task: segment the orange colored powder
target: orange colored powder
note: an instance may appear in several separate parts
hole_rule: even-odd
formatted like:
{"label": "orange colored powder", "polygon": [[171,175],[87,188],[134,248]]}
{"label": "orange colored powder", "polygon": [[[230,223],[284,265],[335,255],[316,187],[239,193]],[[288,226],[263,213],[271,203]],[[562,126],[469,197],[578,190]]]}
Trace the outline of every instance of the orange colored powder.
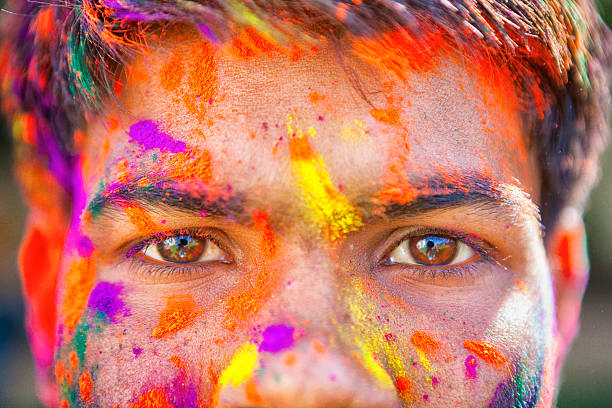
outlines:
{"label": "orange colored powder", "polygon": [[64,380],[65,369],[64,364],[62,360],[59,360],[55,366],[55,372],[56,380],[58,385],[62,385],[62,384]]}
{"label": "orange colored powder", "polygon": [[79,258],[73,261],[69,268],[65,278],[65,289],[62,306],[63,320],[64,324],[68,331],[72,331],[82,316],[85,309],[88,298],[93,286],[95,275],[94,257],[90,258]]}
{"label": "orange colored powder", "polygon": [[196,308],[196,304],[192,297],[189,295],[184,297],[172,297],[168,298],[166,307],[160,315],[157,327],[153,329],[152,336],[156,338],[162,338],[179,331],[193,324],[196,318],[201,313]]}
{"label": "orange colored powder", "polygon": [[470,341],[469,340],[464,342],[464,348],[473,353],[489,364],[498,367],[506,363],[506,359],[503,354],[497,351],[494,346],[488,343],[484,342]]}
{"label": "orange colored powder", "polygon": [[256,405],[259,405],[263,403],[263,400],[261,396],[258,392],[257,390],[255,381],[252,378],[247,381],[246,385],[245,390],[246,399],[250,402]]}
{"label": "orange colored powder", "polygon": [[276,282],[272,280],[272,273],[268,272],[263,265],[263,270],[257,274],[254,281],[250,280],[246,280],[234,290],[226,302],[226,313],[225,324],[232,331],[238,324],[243,323],[258,312],[265,299],[269,297]]}
{"label": "orange colored powder", "polygon": [[187,91],[182,94],[182,101],[191,113],[197,116],[203,121],[205,118],[206,108],[216,92],[218,87],[218,69],[214,50],[208,42],[203,42],[197,46],[193,47],[190,53],[193,63],[187,81]]}
{"label": "orange colored powder", "polygon": [[76,371],[78,367],[78,357],[75,351],[72,351],[69,355],[70,368],[72,371]]}
{"label": "orange colored powder", "polygon": [[439,349],[439,343],[432,338],[432,337],[425,333],[420,331],[416,331],[411,337],[411,344],[420,350],[427,354],[434,352]]}
{"label": "orange colored powder", "polygon": [[45,8],[38,12],[38,15],[34,24],[37,34],[44,38],[48,38],[52,32],[53,28],[54,11],[54,7],[49,6]]}
{"label": "orange colored powder", "polygon": [[211,158],[210,153],[206,150],[200,150],[196,148],[190,148],[185,152],[171,154],[168,158],[163,161],[166,165],[170,167],[170,175],[174,178],[178,180],[186,181],[190,179],[195,179],[203,181],[208,181],[212,178],[211,163]]}
{"label": "orange colored powder", "polygon": [[384,123],[391,125],[399,125],[399,113],[397,109],[393,108],[385,110],[383,109],[379,109],[373,108],[370,112],[373,117],[377,120]]}
{"label": "orange colored powder", "polygon": [[157,227],[145,210],[138,206],[134,204],[130,203],[125,203],[124,210],[130,221],[142,234],[147,235],[153,235],[158,231]]}
{"label": "orange colored powder", "polygon": [[60,404],[60,408],[70,408],[68,401],[66,399],[62,399]]}
{"label": "orange colored powder", "polygon": [[164,390],[160,388],[153,388],[144,394],[140,396],[138,402],[131,404],[129,408],[172,408],[172,405],[168,401],[166,394]]}
{"label": "orange colored powder", "polygon": [[174,91],[181,85],[184,75],[184,69],[183,65],[184,55],[180,50],[177,50],[166,63],[165,63],[160,71],[160,85],[167,91]]}
{"label": "orange colored powder", "polygon": [[93,384],[90,372],[85,372],[80,375],[79,381],[79,387],[81,398],[85,401],[89,401],[91,398]]}
{"label": "orange colored powder", "polygon": [[408,378],[404,376],[398,376],[396,380],[396,385],[399,396],[404,399],[408,400],[412,400],[413,396],[413,382]]}

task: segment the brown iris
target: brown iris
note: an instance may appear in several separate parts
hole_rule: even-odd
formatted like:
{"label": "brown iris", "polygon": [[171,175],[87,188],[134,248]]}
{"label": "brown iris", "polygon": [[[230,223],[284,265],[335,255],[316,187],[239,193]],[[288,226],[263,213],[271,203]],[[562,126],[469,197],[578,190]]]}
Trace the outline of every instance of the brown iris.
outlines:
{"label": "brown iris", "polygon": [[409,238],[409,246],[410,252],[416,262],[423,265],[440,266],[447,265],[452,262],[456,255],[458,244],[457,240],[451,237],[432,235],[422,235]]}
{"label": "brown iris", "polygon": [[176,235],[165,239],[157,244],[158,252],[165,261],[175,263],[188,263],[197,261],[203,253],[206,247],[206,239],[194,237],[187,235]]}

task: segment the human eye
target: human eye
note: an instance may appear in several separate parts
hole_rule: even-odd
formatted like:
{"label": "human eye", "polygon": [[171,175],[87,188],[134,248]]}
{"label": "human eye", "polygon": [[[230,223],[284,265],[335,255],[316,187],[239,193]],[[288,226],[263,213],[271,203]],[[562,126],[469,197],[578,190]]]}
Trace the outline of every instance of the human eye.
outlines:
{"label": "human eye", "polygon": [[217,266],[229,266],[234,263],[234,255],[228,238],[220,231],[210,228],[183,229],[160,233],[129,245],[124,255],[129,262],[130,270],[137,278],[154,279],[158,281],[179,281],[196,278],[207,272],[213,272]]}
{"label": "human eye", "polygon": [[480,256],[472,247],[458,238],[453,236],[439,233],[430,233],[406,236],[389,252],[386,258],[386,262],[390,265],[400,264],[407,265],[414,265],[434,267],[454,266],[465,264],[476,261]]}

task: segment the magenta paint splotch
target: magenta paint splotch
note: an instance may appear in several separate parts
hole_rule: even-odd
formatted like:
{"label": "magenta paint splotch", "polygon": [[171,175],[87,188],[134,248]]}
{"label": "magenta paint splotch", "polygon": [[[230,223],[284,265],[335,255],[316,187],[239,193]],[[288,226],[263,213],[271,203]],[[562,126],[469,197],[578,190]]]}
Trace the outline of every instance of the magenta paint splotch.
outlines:
{"label": "magenta paint splotch", "polygon": [[117,317],[121,315],[129,317],[130,313],[126,307],[124,302],[120,297],[123,290],[123,285],[107,282],[99,282],[93,290],[90,295],[88,303],[88,309],[99,312],[106,321],[115,322]]}
{"label": "magenta paint splotch", "polygon": [[469,355],[466,359],[464,363],[465,367],[465,374],[466,378],[471,379],[476,379],[477,375],[476,368],[478,367],[478,363],[476,359],[473,355]]}
{"label": "magenta paint splotch", "polygon": [[88,257],[93,253],[94,247],[92,242],[91,241],[88,237],[84,235],[80,235],[77,240],[76,247],[77,247],[77,251],[80,257]]}
{"label": "magenta paint splotch", "polygon": [[266,328],[263,333],[263,340],[259,347],[259,351],[277,352],[292,346],[294,342],[293,334],[294,332],[294,327],[284,325],[280,324],[281,325],[273,325]]}
{"label": "magenta paint splotch", "polygon": [[151,120],[145,120],[132,124],[129,129],[128,134],[130,136],[129,143],[137,143],[146,150],[157,148],[162,152],[170,152],[175,153],[184,152],[186,149],[186,145],[184,142],[176,140],[166,133],[160,130],[158,124]]}

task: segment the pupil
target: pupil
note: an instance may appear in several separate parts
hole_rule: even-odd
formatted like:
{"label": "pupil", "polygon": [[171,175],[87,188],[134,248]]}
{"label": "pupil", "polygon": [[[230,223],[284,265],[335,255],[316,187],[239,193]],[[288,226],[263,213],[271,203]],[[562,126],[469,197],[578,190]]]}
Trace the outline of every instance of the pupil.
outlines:
{"label": "pupil", "polygon": [[183,237],[179,240],[179,246],[186,246],[188,243],[187,239]]}

